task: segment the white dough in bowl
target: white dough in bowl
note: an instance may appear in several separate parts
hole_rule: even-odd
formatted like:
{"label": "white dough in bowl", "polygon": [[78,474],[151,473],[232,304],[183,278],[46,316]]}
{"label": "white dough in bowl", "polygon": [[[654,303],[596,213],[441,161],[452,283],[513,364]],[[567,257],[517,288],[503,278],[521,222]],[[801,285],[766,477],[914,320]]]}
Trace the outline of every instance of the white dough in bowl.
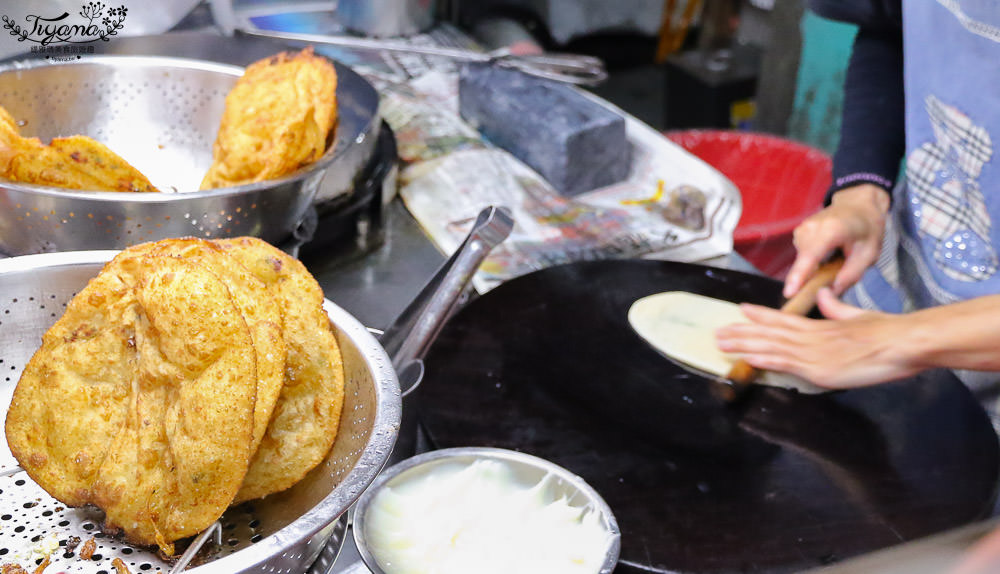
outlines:
{"label": "white dough in bowl", "polygon": [[[660,293],[641,298],[634,302],[628,311],[628,320],[635,331],[654,348],[671,359],[698,370],[723,377],[727,375],[738,357],[718,350],[715,339],[715,331],[726,325],[749,322],[737,304],[730,302],[682,291]],[[755,382],[777,387],[794,389],[807,394],[817,394],[829,391],[791,374],[763,371]]]}

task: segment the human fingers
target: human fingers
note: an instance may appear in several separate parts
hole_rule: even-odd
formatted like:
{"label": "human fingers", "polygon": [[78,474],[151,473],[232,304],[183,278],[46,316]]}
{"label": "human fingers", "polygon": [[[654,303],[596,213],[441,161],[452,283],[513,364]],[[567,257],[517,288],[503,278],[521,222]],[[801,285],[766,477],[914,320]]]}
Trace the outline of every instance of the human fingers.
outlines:
{"label": "human fingers", "polygon": [[719,329],[716,334],[716,339],[719,349],[728,353],[771,353],[787,351],[790,344],[794,343],[796,339],[794,335],[795,331],[781,326],[754,324],[738,324]]}
{"label": "human fingers", "polygon": [[769,307],[745,303],[740,305],[740,310],[751,322],[761,324],[780,326],[787,328],[803,330],[810,328],[813,321],[804,317],[784,312]]}
{"label": "human fingers", "polygon": [[[739,356],[753,367],[762,370],[789,373],[826,388],[847,388],[865,386],[905,376],[909,371],[891,362],[872,359],[866,349],[854,343],[840,344],[822,332],[803,332],[758,325],[745,329],[740,329],[733,338],[721,337],[716,340],[721,351]],[[830,321],[816,321],[823,324]]]}
{"label": "human fingers", "polygon": [[782,312],[772,308],[743,303],[740,307],[745,316],[750,319],[751,323],[736,323],[719,328],[715,331],[716,343],[720,350],[727,352],[744,352],[743,342],[756,339],[777,337],[788,338],[790,333],[799,332],[810,328],[810,320],[802,317]]}
{"label": "human fingers", "polygon": [[865,310],[843,302],[839,300],[830,288],[823,288],[817,294],[817,306],[825,318],[836,320],[843,320],[852,319],[866,313]]}
{"label": "human fingers", "polygon": [[950,570],[948,574],[988,574],[1000,571],[1000,528],[997,528],[981,538],[963,555],[954,569]]}
{"label": "human fingers", "polygon": [[816,270],[821,262],[838,247],[842,247],[846,243],[848,234],[847,224],[832,210],[826,209],[808,218],[793,231],[793,242],[797,251],[795,260],[786,276],[783,294],[786,298],[793,296]]}
{"label": "human fingers", "polygon": [[840,293],[860,279],[865,270],[876,260],[880,248],[890,201],[889,194],[882,188],[869,184],[862,184],[839,190],[833,194],[829,206],[806,219],[793,232],[794,244],[800,255],[806,258],[801,267],[789,272],[790,280],[786,278],[785,297],[793,296],[812,272],[812,265],[828,255],[834,248],[841,248],[848,259],[835,280],[834,291]]}
{"label": "human fingers", "polygon": [[850,287],[860,281],[864,273],[870,265],[866,257],[857,250],[853,250],[850,254],[846,255],[843,266],[837,274],[831,286],[832,290],[838,295],[842,294]]}
{"label": "human fingers", "polygon": [[[753,367],[761,371],[766,371],[786,373],[813,382],[808,366],[794,356],[786,354],[764,353],[743,353],[741,358]],[[826,386],[819,383],[815,383],[820,386]]]}
{"label": "human fingers", "polygon": [[814,330],[814,324],[820,322],[755,305],[742,305],[741,309],[752,322],[730,324],[715,331],[716,343],[720,350],[730,353],[775,352],[779,348],[786,349],[791,345],[800,344],[804,333]]}
{"label": "human fingers", "polygon": [[740,356],[756,369],[785,372],[808,379],[810,375],[808,362],[804,361],[800,351],[803,343],[802,338],[796,330],[777,326],[754,324],[739,324],[717,331],[717,347],[723,352]]}
{"label": "human fingers", "polygon": [[798,292],[807,279],[815,272],[821,260],[821,256],[806,252],[799,251],[786,276],[783,291],[783,296],[790,299],[794,294]]}
{"label": "human fingers", "polygon": [[860,281],[867,269],[873,265],[877,259],[881,248],[881,235],[866,235],[855,241],[850,242],[842,249],[845,254],[844,264],[835,279],[832,286],[834,293],[839,295],[843,293],[851,286]]}

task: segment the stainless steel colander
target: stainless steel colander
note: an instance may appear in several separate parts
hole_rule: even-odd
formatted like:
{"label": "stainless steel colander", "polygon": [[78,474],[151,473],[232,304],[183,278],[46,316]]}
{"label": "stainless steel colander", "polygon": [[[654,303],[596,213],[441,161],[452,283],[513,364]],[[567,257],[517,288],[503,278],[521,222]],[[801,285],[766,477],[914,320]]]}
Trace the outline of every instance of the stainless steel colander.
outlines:
{"label": "stainless steel colander", "polygon": [[74,191],[0,181],[0,252],[13,255],[55,251],[117,249],[142,242],[170,237],[191,236],[206,238],[254,235],[276,244],[288,238],[314,201],[331,199],[350,190],[356,175],[372,156],[380,124],[377,116],[378,94],[371,85],[347,67],[336,63],[338,112],[335,140],[321,160],[289,176],[275,180],[215,190],[196,191],[211,162],[213,144],[229,90],[244,70],[240,67],[200,60],[157,56],[86,56],[67,62],[52,62],[36,57],[0,66],[0,103],[22,124],[21,133],[48,141],[53,137],[84,134],[105,144],[145,174],[163,193],[151,193]]}
{"label": "stainless steel colander", "polygon": [[[341,348],[346,372],[345,402],[337,439],[326,460],[290,490],[232,508],[222,516],[222,545],[210,545],[202,564],[187,571],[195,573],[220,572],[305,573],[332,537],[342,543],[345,511],[374,479],[387,460],[399,429],[401,404],[397,377],[383,348],[355,318],[328,300],[325,305]],[[100,514],[84,509],[68,509],[47,495],[22,471],[0,478],[0,563],[18,562],[30,570],[48,554],[52,560],[47,572],[65,571],[97,574],[113,572],[112,559],[120,557],[133,573],[168,572],[171,566],[151,550],[133,546],[99,532]],[[109,250],[32,255],[0,260],[0,406],[5,414],[23,367],[39,345],[43,333],[61,316],[67,303],[115,252]],[[71,536],[85,541],[96,536],[97,549],[92,560],[81,560],[76,551],[65,550]],[[4,439],[0,448],[0,471],[17,466]],[[326,559],[331,562],[337,552],[328,549]]]}

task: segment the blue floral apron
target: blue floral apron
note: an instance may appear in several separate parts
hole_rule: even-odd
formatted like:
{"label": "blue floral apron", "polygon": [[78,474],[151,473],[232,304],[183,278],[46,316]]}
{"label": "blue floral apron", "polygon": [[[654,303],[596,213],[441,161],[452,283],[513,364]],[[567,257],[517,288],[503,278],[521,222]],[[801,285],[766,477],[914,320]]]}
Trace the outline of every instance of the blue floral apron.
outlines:
{"label": "blue floral apron", "polygon": [[[903,6],[906,115],[906,141],[905,176],[895,190],[890,221],[879,260],[844,299],[865,308],[894,312],[903,312],[1000,292],[998,253],[1000,230],[994,221],[1000,222],[1000,176],[991,136],[1000,133],[1000,3],[996,0],[905,0]],[[978,378],[974,373],[960,372],[958,376],[974,387]]]}

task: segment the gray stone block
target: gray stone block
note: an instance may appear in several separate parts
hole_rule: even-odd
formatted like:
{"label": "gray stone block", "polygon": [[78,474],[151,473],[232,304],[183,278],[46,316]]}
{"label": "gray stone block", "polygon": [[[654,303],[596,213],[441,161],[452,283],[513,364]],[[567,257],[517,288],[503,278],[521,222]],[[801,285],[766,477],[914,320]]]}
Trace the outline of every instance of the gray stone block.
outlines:
{"label": "gray stone block", "polygon": [[563,195],[572,196],[621,181],[628,176],[630,165],[630,148],[625,135],[625,121],[622,116],[590,100],[568,85],[535,77],[515,70],[480,64],[469,64],[461,70],[459,80],[460,112],[464,119],[477,128],[487,140],[508,151],[541,174]]}

